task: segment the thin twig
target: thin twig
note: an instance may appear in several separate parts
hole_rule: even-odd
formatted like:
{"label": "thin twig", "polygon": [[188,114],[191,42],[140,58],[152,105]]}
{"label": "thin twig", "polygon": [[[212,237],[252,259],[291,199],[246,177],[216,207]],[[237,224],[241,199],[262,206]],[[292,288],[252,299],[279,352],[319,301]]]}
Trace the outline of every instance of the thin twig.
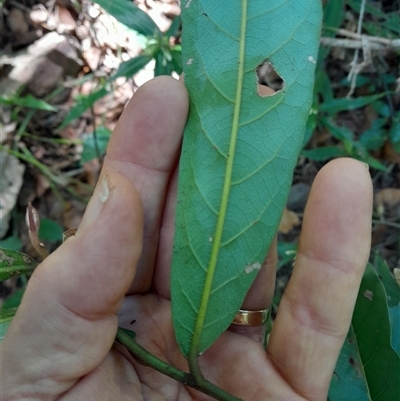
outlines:
{"label": "thin twig", "polygon": [[[393,50],[400,50],[400,39],[391,40],[383,38],[376,37],[370,37],[367,35],[361,35],[360,38],[354,39],[337,38],[321,37],[321,44],[326,46],[333,47],[338,47],[350,49],[363,49],[366,43],[368,43],[368,47],[372,50],[380,51]],[[382,38],[385,42],[377,40]],[[369,39],[373,38],[373,40]],[[357,34],[354,35],[358,36]]]}
{"label": "thin twig", "polygon": [[385,225],[390,227],[394,227],[395,228],[400,229],[400,224],[384,220],[377,220],[373,219],[372,222],[374,224],[381,225]]}
{"label": "thin twig", "polygon": [[341,29],[337,29],[337,34],[343,36],[348,37],[354,39],[360,39],[363,37],[367,39],[368,41],[373,42],[381,43],[381,44],[390,46],[391,43],[395,42],[399,43],[399,39],[393,40],[382,37],[356,33],[345,29],[339,28]]}
{"label": "thin twig", "polygon": [[[348,79],[351,83],[349,93],[347,94],[347,98],[351,97],[355,89],[357,76],[361,71],[367,64],[368,55],[367,50],[370,50],[367,48],[368,42],[362,39],[361,38],[362,45],[363,43],[364,60],[362,63],[358,63],[359,53],[358,47],[355,52],[354,57],[351,63],[350,62],[351,69],[348,75]],[[362,25],[364,15],[365,7],[366,0],[362,0],[360,12],[358,21],[357,32],[358,35],[361,35]]]}

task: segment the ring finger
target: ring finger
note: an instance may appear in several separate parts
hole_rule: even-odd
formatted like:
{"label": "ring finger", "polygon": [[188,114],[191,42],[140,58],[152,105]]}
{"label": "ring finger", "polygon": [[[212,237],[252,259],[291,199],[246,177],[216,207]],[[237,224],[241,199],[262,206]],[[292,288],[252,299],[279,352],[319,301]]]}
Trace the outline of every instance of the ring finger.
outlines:
{"label": "ring finger", "polygon": [[244,335],[260,342],[264,341],[265,329],[266,329],[265,320],[268,316],[269,310],[271,306],[275,287],[275,276],[277,264],[277,240],[275,236],[262,266],[255,280],[249,290],[243,302],[241,310],[237,314],[233,324],[228,328],[233,332]]}

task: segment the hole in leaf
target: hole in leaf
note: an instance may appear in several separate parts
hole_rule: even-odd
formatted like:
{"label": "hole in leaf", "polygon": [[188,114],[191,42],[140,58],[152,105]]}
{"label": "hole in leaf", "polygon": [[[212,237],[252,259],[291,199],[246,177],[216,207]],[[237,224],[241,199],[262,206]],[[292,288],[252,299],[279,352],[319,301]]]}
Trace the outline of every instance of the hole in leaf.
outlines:
{"label": "hole in leaf", "polygon": [[257,68],[256,70],[258,86],[258,94],[262,97],[272,96],[273,95],[284,88],[284,82],[280,75],[277,73],[273,66],[268,60],[264,60]]}

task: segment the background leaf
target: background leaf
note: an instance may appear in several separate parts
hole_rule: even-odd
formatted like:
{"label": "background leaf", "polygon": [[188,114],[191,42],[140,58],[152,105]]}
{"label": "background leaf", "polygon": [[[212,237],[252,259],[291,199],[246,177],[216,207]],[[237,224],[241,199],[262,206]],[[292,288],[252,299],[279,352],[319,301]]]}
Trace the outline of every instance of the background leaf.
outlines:
{"label": "background leaf", "polygon": [[[94,159],[98,157],[97,149],[101,155],[105,154],[108,143],[111,135],[111,131],[107,127],[103,126],[99,126],[96,131],[96,138],[92,133],[84,134],[83,139],[83,150],[81,156],[81,162],[84,163]],[[97,147],[95,141],[97,139]]]}
{"label": "background leaf", "polygon": [[14,235],[13,235],[1,240],[0,241],[0,248],[3,248],[12,250],[17,251],[21,250],[22,246],[22,242],[20,238]]}
{"label": "background leaf", "polygon": [[152,58],[150,55],[142,54],[124,62],[120,64],[118,69],[115,74],[111,77],[110,81],[112,81],[119,77],[124,76],[130,78],[149,63]]}
{"label": "background leaf", "polygon": [[0,311],[0,342],[2,341],[8,328],[11,323],[12,320],[16,313],[17,309],[18,308],[13,308],[7,309],[1,308]]}
{"label": "background leaf", "polygon": [[2,308],[3,309],[13,308],[17,308],[20,304],[22,300],[23,295],[25,292],[26,288],[26,284],[21,288],[17,289],[13,294],[3,301]]}
{"label": "background leaf", "polygon": [[363,373],[362,364],[358,350],[355,336],[353,328],[351,327],[341,351],[331,382],[329,392],[329,401],[371,401],[371,400],[368,394],[368,390]]}
{"label": "background leaf", "polygon": [[0,96],[0,104],[13,105],[23,107],[36,109],[50,111],[57,111],[58,109],[45,101],[34,97],[30,94],[23,97],[15,96],[8,97]]}
{"label": "background leaf", "polygon": [[391,346],[391,332],[386,293],[382,283],[379,279],[376,272],[370,263],[368,264],[360,288],[352,321],[352,324],[359,353],[362,367],[371,400],[378,401],[385,401],[398,399],[400,392],[400,358]]}
{"label": "background leaf", "polygon": [[[183,44],[182,54],[186,85],[190,96],[190,113],[185,132],[179,175],[178,199],[171,286],[173,319],[176,336],[184,355],[202,352],[228,327],[263,261],[280,219],[292,179],[292,173],[302,142],[304,130],[310,109],[322,14],[320,2],[311,0],[301,2],[280,0],[239,2],[205,0],[182,2]],[[284,88],[273,96],[262,97],[257,94],[256,68],[266,60],[270,61],[284,81]]]}
{"label": "background leaf", "polygon": [[40,220],[39,234],[38,232],[38,234],[40,239],[44,241],[50,241],[54,242],[58,241],[62,241],[63,237],[63,227],[57,222],[51,219],[45,218],[44,218]]}
{"label": "background leaf", "polygon": [[0,281],[3,281],[12,277],[16,276],[33,271],[37,264],[37,262],[27,255],[16,251],[5,249],[0,249]]}
{"label": "background leaf", "polygon": [[334,146],[324,146],[326,147],[317,148],[309,150],[302,150],[301,154],[305,157],[306,157],[312,160],[319,161],[324,161],[333,158],[345,156],[347,155],[345,151],[344,151],[338,147]]}
{"label": "background leaf", "polygon": [[[391,345],[391,324],[389,316],[387,300],[391,298],[392,305],[399,309],[400,290],[390,273],[385,262],[379,256],[375,256],[374,263],[387,285],[383,285],[372,265],[368,263],[360,288],[354,312],[350,330],[340,354],[330,386],[329,395],[329,401],[389,401],[397,399],[400,394],[400,358]],[[385,291],[385,287],[390,288],[391,297],[388,297]]]}
{"label": "background leaf", "polygon": [[58,129],[62,130],[61,129],[65,127],[74,120],[78,118],[88,109],[94,105],[94,103],[106,95],[110,91],[104,86],[87,95],[77,95],[76,103],[71,109]]}
{"label": "background leaf", "polygon": [[384,287],[387,297],[389,316],[391,328],[391,343],[394,350],[400,355],[400,288],[391,272],[387,264],[377,252],[374,257],[373,264]]}
{"label": "background leaf", "polygon": [[385,93],[380,94],[360,97],[356,98],[345,98],[347,97],[333,99],[325,102],[319,105],[319,112],[326,112],[332,115],[344,110],[352,110],[360,108],[365,106],[379,99],[385,95]]}
{"label": "background leaf", "polygon": [[139,8],[130,0],[93,0],[98,4],[106,11],[120,22],[129,28],[130,28],[145,36],[153,36],[161,33],[158,27],[151,17]]}

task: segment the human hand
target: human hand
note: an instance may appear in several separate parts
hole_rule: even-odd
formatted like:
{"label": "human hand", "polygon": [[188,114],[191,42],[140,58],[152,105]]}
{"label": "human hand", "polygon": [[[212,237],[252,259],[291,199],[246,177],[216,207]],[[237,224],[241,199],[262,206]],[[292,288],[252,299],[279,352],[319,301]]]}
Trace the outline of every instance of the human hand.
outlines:
{"label": "human hand", "polygon": [[[2,396],[4,401],[19,400],[63,401],[126,400],[210,400],[207,396],[137,362],[122,346],[113,344],[118,324],[135,331],[137,342],[153,354],[182,370],[187,370],[187,363],[176,344],[171,321],[169,273],[172,251],[179,151],[188,108],[187,93],[182,83],[162,76],[146,84],[138,90],[124,112],[112,136],[101,177],[77,233],[37,267],[30,280],[20,307],[2,343]],[[231,326],[200,358],[200,365],[206,378],[234,395],[247,401],[270,400],[325,400],[335,363],[348,330],[361,278],[369,255],[371,222],[372,188],[370,177],[364,165],[351,159],[340,159],[327,164],[315,179],[305,212],[296,265],[280,305],[266,351],[261,344],[262,331],[256,327]],[[277,250],[273,246],[243,305],[244,309],[254,310],[268,307],[272,299]]]}

